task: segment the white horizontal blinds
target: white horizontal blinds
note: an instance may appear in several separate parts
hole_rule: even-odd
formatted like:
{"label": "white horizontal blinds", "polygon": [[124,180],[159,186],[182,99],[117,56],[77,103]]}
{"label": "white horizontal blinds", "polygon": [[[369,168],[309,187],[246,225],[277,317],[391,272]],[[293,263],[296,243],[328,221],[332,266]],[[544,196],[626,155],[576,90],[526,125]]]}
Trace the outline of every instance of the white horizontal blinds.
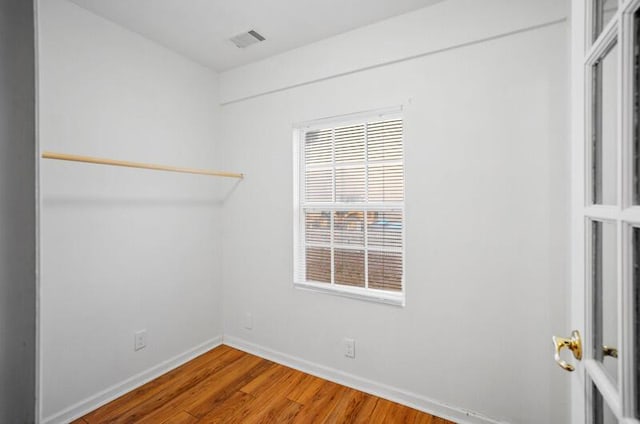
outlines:
{"label": "white horizontal blinds", "polygon": [[335,252],[334,250],[335,284],[365,287],[365,250],[364,211],[346,210],[334,211],[333,227]]}
{"label": "white horizontal blinds", "polygon": [[336,284],[362,287],[365,287],[365,251],[351,250],[336,248],[334,253],[335,281]]}
{"label": "white horizontal blinds", "polygon": [[389,210],[387,211],[369,211],[367,214],[368,240],[368,247],[372,249],[400,252],[402,251],[403,243],[402,234],[403,236],[403,215],[402,210]]}
{"label": "white horizontal blinds", "polygon": [[369,202],[402,202],[404,198],[404,178],[403,167],[401,164],[395,165],[369,165]]}
{"label": "white horizontal blinds", "polygon": [[403,210],[390,210],[388,211],[369,211],[367,215],[368,251],[368,288],[396,291],[402,291],[403,263]]}
{"label": "white horizontal blinds", "polygon": [[403,156],[403,144],[402,140],[403,134],[403,126],[401,118],[394,120],[374,122],[367,124],[367,135],[368,157],[369,161],[375,161],[382,160],[391,161],[393,160],[402,162]]}
{"label": "white horizontal blinds", "polygon": [[302,253],[301,258],[303,262],[296,264],[296,275],[297,281],[310,281],[320,283],[332,283],[332,226],[331,222],[332,218],[332,211],[320,211],[304,209],[302,211],[304,241],[301,247]]}
{"label": "white horizontal blinds", "polygon": [[327,130],[313,131],[308,132],[305,137],[304,154],[305,181],[304,190],[305,202],[333,202],[333,171],[332,167],[333,159],[333,138],[332,129]]}
{"label": "white horizontal blinds", "polygon": [[[320,203],[329,203],[333,201],[333,186],[334,182],[333,167],[333,129],[325,129],[316,131],[310,131],[305,134],[303,149],[303,159],[304,181],[302,193],[302,200],[304,204]],[[304,242],[302,248],[304,253],[302,257],[303,263],[298,265],[298,280],[331,283],[331,211],[311,210],[303,207],[302,212]]]}
{"label": "white horizontal blinds", "polygon": [[301,266],[304,281],[401,292],[403,275],[404,205],[403,127],[402,119],[387,119],[306,131],[303,142],[301,210],[303,217],[304,262]]}
{"label": "white horizontal blinds", "polygon": [[310,131],[305,134],[305,144],[304,148],[305,158],[305,167],[311,167],[315,165],[331,165],[333,161],[332,157],[333,153],[333,148],[332,129],[324,129],[326,130]]}
{"label": "white horizontal blinds", "polygon": [[325,283],[331,283],[331,248],[323,248],[307,246],[305,255],[306,261],[306,280]]}
{"label": "white horizontal blinds", "polygon": [[334,211],[334,244],[339,245],[347,245],[350,247],[355,247],[364,248],[364,211],[346,210]]}
{"label": "white horizontal blinds", "polygon": [[369,165],[369,172],[368,181],[370,202],[404,202],[404,194],[403,146],[402,137],[403,131],[401,119],[370,123],[367,127],[368,138],[367,142]]}
{"label": "white horizontal blinds", "polygon": [[307,210],[305,214],[305,240],[308,245],[323,245],[328,246],[331,240],[331,218],[329,212],[315,211],[311,211]]}
{"label": "white horizontal blinds", "polygon": [[371,289],[394,291],[401,291],[403,282],[404,203],[403,124],[402,119],[396,119],[369,123],[367,127],[368,175],[368,201],[372,203],[391,204],[401,204],[400,208],[393,210],[369,210],[367,214],[367,286]]}
{"label": "white horizontal blinds", "polygon": [[335,128],[335,162],[338,164],[352,162],[364,162],[365,158],[365,127],[363,123],[359,125],[348,126]]}
{"label": "white horizontal blinds", "polygon": [[307,281],[311,281],[331,283],[331,218],[329,213],[308,210],[304,212],[305,256],[306,270],[304,278]]}
{"label": "white horizontal blinds", "polygon": [[365,200],[365,166],[360,166],[358,167],[344,168],[340,167],[335,169],[335,188],[336,192],[335,197],[337,203],[363,203]]}
{"label": "white horizontal blinds", "polygon": [[394,291],[398,291],[402,290],[402,278],[403,272],[402,257],[402,253],[396,253],[368,251],[368,287],[374,289],[378,289]]}
{"label": "white horizontal blinds", "polygon": [[333,194],[333,175],[331,169],[319,169],[317,170],[309,170],[306,175],[305,194],[307,202],[331,202]]}

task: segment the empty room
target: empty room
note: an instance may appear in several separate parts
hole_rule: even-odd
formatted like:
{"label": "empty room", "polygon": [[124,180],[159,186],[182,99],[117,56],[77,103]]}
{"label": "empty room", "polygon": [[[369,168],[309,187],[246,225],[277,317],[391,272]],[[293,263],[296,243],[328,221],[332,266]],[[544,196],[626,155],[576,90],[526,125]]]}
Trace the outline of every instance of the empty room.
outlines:
{"label": "empty room", "polygon": [[194,424],[219,423],[640,424],[640,0],[0,0],[0,424],[88,424],[111,423]]}

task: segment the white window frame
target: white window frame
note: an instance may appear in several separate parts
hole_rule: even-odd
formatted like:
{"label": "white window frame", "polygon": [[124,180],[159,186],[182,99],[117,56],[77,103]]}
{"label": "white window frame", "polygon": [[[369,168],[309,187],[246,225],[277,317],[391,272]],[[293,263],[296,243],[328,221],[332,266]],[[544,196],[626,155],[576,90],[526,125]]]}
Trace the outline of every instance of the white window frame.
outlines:
{"label": "white window frame", "polygon": [[[302,122],[293,125],[293,152],[294,156],[293,177],[294,197],[293,260],[293,279],[295,288],[345,297],[399,306],[405,306],[406,280],[406,222],[405,199],[401,202],[394,202],[392,207],[386,207],[394,210],[401,209],[402,213],[402,290],[397,292],[367,288],[355,287],[330,283],[318,283],[306,281],[299,281],[297,277],[298,273],[297,267],[304,262],[304,245],[304,216],[302,212],[303,186],[303,147],[306,131],[353,124],[357,124],[384,119],[403,119],[403,151],[405,142],[404,125],[404,119],[401,107],[394,107]],[[358,205],[358,209],[371,210],[385,210],[385,205],[376,204],[371,206]],[[403,153],[402,164],[406,181],[405,157]],[[333,208],[341,209],[337,205]]]}

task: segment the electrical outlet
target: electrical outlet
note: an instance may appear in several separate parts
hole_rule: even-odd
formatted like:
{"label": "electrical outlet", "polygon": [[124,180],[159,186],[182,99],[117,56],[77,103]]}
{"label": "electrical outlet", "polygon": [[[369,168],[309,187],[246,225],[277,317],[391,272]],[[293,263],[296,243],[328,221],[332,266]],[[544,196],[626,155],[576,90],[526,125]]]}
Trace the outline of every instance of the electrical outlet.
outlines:
{"label": "electrical outlet", "polygon": [[253,328],[253,318],[251,313],[247,312],[244,317],[244,325],[243,323],[244,328],[248,330],[252,330]]}
{"label": "electrical outlet", "polygon": [[142,349],[146,347],[147,341],[147,331],[145,330],[141,330],[135,333],[134,334],[134,350],[137,351]]}
{"label": "electrical outlet", "polygon": [[351,358],[355,358],[355,339],[345,338],[344,340],[345,356]]}

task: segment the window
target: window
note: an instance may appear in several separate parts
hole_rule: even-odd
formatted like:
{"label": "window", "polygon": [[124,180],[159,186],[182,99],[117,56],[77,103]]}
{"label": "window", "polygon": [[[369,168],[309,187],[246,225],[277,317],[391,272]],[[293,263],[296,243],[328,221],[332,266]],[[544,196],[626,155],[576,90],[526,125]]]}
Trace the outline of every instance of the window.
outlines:
{"label": "window", "polygon": [[398,111],[365,116],[352,116],[330,122],[319,121],[297,128],[295,136],[297,169],[294,278],[297,286],[396,304],[404,304],[404,190],[403,121]]}

